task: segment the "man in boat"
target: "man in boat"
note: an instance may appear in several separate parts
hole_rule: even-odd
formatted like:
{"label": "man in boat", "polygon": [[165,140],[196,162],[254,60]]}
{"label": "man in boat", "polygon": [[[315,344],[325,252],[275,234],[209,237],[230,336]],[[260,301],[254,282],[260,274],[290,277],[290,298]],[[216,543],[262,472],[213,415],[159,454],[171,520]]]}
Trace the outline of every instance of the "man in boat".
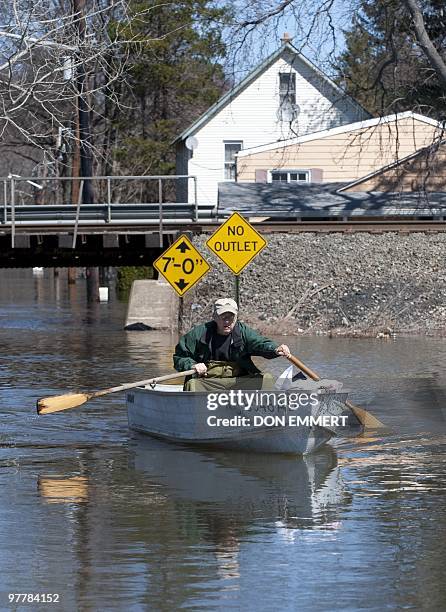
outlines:
{"label": "man in boat", "polygon": [[289,357],[291,353],[287,345],[278,345],[271,340],[262,336],[242,322],[238,322],[238,305],[232,298],[221,298],[214,303],[213,320],[195,327],[182,337],[176,347],[173,358],[175,369],[180,372],[195,368],[196,375],[185,380],[184,391],[212,391],[230,389],[262,389],[272,388],[274,380],[271,374],[263,375],[251,360],[251,356],[259,356],[269,359],[281,356]]}

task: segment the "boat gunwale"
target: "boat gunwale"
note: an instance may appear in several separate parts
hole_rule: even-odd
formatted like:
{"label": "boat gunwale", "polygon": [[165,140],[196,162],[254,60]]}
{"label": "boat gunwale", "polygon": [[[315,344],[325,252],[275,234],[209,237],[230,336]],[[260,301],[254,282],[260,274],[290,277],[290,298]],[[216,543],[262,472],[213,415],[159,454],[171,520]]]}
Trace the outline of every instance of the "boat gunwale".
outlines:
{"label": "boat gunwale", "polygon": [[[175,391],[157,390],[156,388],[140,387],[136,387],[127,391],[128,392],[142,392],[152,394],[157,394],[169,396],[195,397],[200,396],[207,396],[211,393],[221,394],[227,394],[227,391],[223,390],[219,391],[186,391],[182,390],[180,391]],[[296,392],[292,390],[282,391],[275,389],[264,390],[260,389],[248,390],[241,390],[244,392],[254,392],[258,391],[260,393],[279,393]],[[324,393],[320,397],[324,398]],[[348,396],[347,391],[344,395]],[[327,396],[332,394],[328,393]],[[176,384],[171,386],[177,386]]]}

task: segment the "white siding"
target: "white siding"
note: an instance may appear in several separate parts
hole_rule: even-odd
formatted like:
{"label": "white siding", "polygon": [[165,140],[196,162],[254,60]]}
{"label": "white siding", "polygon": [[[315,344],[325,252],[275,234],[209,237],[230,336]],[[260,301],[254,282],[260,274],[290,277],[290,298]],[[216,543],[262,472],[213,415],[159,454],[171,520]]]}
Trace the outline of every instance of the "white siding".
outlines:
{"label": "white siding", "polygon": [[[224,180],[224,141],[243,141],[243,148],[253,147],[357,121],[369,117],[346,97],[337,93],[329,84],[297,56],[292,56],[287,50],[280,58],[262,73],[194,134],[198,141],[198,145],[189,161],[188,173],[198,177],[198,204],[217,204],[218,183]],[[297,122],[292,125],[278,121],[279,97],[279,72],[281,71],[296,71],[296,101],[300,108],[300,112]],[[193,201],[193,194],[189,192],[189,201]]]}

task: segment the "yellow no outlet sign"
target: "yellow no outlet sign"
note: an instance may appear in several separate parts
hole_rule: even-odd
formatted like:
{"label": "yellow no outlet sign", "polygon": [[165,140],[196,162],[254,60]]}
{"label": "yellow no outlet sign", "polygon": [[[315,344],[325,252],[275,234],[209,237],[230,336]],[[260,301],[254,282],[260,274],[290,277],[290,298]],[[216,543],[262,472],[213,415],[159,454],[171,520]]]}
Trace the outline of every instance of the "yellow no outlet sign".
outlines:
{"label": "yellow no outlet sign", "polygon": [[208,239],[206,243],[209,249],[213,251],[231,270],[234,274],[238,275],[263,249],[267,244],[266,240],[238,213],[233,213],[229,219]]}

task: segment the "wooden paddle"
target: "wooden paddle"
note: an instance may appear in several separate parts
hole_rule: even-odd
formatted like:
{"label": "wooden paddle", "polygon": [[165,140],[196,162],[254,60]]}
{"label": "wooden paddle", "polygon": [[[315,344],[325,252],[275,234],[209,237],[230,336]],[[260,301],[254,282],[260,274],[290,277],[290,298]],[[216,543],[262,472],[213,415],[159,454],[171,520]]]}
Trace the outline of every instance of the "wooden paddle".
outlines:
{"label": "wooden paddle", "polygon": [[126,390],[137,387],[169,380],[194,374],[196,373],[195,368],[185,371],[153,378],[132,383],[129,383],[99,391],[87,393],[71,393],[57,396],[53,396],[42,398],[37,401],[37,410],[38,414],[47,414],[61,411],[79,406],[94,398],[108,394]]}
{"label": "wooden paddle", "polygon": [[[345,403],[352,411],[364,427],[376,429],[385,427],[386,426],[369,412],[353,404],[348,399]],[[319,376],[314,372],[300,360],[291,354],[287,359],[308,376],[315,381],[321,380]]]}

